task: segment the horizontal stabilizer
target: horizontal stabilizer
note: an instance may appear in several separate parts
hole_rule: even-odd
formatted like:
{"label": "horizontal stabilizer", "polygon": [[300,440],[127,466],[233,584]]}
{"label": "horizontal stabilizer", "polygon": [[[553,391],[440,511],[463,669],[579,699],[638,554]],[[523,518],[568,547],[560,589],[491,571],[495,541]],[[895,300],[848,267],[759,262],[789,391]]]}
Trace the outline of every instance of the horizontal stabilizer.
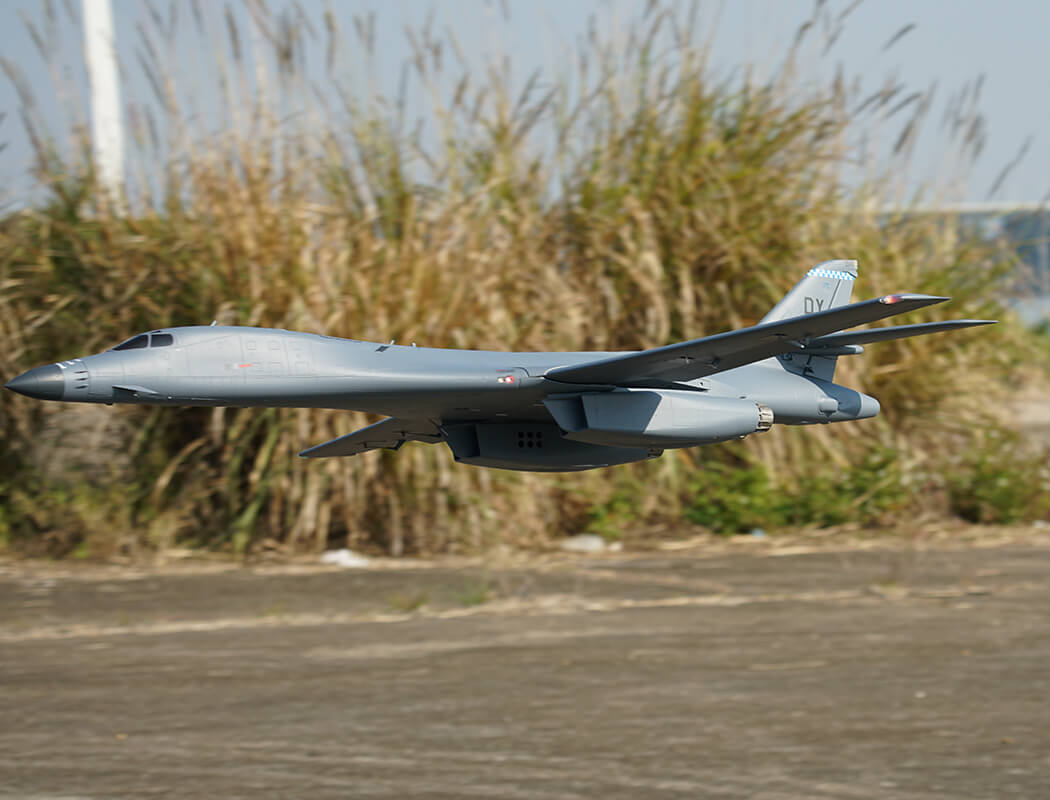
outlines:
{"label": "horizontal stabilizer", "polygon": [[949,321],[924,323],[836,333],[821,337],[811,341],[807,349],[823,348],[865,344],[886,341],[983,325],[996,324],[996,320],[953,320]]}
{"label": "horizontal stabilizer", "polygon": [[372,449],[397,449],[406,441],[417,441],[436,442],[441,440],[441,435],[435,426],[426,420],[403,420],[395,418],[389,418],[354,432],[315,446],[303,451],[299,455],[305,458],[341,457],[352,456]]}
{"label": "horizontal stabilizer", "polygon": [[951,298],[918,294],[894,294],[875,299],[837,307],[811,314],[784,319],[658,348],[608,357],[583,364],[553,368],[544,375],[548,379],[567,382],[600,385],[628,385],[633,381],[651,379],[686,381],[710,375],[782,354],[796,351],[817,339],[841,330],[945,301]]}

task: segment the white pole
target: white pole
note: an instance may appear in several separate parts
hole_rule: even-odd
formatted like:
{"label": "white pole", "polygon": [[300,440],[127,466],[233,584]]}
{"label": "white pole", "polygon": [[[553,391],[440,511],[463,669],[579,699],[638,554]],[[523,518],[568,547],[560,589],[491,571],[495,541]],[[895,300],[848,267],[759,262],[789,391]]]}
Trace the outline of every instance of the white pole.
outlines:
{"label": "white pole", "polygon": [[85,41],[85,59],[90,79],[93,153],[100,180],[111,201],[120,204],[124,185],[123,170],[123,132],[120,109],[119,82],[117,68],[116,43],[113,27],[111,0],[82,0]]}

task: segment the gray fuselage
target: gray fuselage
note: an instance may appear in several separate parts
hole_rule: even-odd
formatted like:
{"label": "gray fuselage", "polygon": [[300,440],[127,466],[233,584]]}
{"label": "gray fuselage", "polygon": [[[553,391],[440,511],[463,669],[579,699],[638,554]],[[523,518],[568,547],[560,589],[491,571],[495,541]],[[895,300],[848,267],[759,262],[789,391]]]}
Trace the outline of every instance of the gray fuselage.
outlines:
{"label": "gray fuselage", "polygon": [[[555,367],[585,363],[616,354],[599,352],[504,352],[441,349],[348,340],[313,334],[262,328],[210,326],[166,329],[152,332],[155,340],[171,344],[111,350],[58,364],[62,372],[62,396],[51,398],[79,402],[252,407],[307,407],[352,410],[405,418],[427,419],[442,425],[489,418],[551,421],[542,400],[548,396],[583,391],[609,391],[615,387],[574,385],[545,378],[544,373]],[[799,424],[851,420],[875,415],[879,406],[874,399],[837,384],[783,370],[774,358],[675,386],[683,390],[702,392],[711,397],[747,398],[772,409],[778,424]]]}
{"label": "gray fuselage", "polygon": [[867,419],[880,412],[876,399],[833,382],[837,357],[861,354],[864,344],[992,324],[992,320],[958,320],[847,330],[946,301],[947,297],[901,292],[851,304],[850,299],[858,263],[840,258],[812,267],[772,310],[753,326],[635,352],[498,352],[407,347],[271,329],[209,326],[166,329],[136,336],[104,353],[31,369],[8,382],[5,388],[34,398],[80,402],[243,407],[298,407],[352,410],[383,415],[388,418],[301,451],[305,458],[347,457],[375,449],[397,449],[407,441],[447,444],[458,462],[480,466],[533,471],[583,470],[655,458],[665,450],[739,439],[770,430],[774,423],[796,425]]}

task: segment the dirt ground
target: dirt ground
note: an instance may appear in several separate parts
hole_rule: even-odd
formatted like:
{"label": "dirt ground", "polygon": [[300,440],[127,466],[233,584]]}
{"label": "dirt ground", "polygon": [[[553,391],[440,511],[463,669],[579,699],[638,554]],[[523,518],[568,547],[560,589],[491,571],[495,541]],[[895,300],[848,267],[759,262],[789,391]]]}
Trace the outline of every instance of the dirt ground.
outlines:
{"label": "dirt ground", "polygon": [[197,565],[141,569],[0,562],[0,798],[244,797],[761,798],[1050,798],[1050,541],[1037,529],[996,541],[840,545],[749,541],[645,553],[427,564],[384,562],[357,571],[301,565],[240,567]]}

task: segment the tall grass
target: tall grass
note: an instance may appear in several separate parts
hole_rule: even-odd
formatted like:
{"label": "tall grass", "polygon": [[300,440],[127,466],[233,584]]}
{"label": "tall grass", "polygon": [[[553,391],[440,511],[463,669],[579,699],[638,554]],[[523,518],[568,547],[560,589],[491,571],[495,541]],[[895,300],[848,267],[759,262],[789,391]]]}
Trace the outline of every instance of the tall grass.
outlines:
{"label": "tall grass", "polygon": [[[861,261],[860,297],[902,290],[952,294],[956,302],[911,319],[997,316],[997,289],[1011,259],[939,220],[904,214],[888,219],[879,202],[898,174],[876,174],[863,185],[846,187],[842,172],[865,153],[851,125],[889,126],[903,87],[890,86],[869,98],[856,97],[837,80],[814,86],[795,78],[810,28],[801,29],[772,83],[717,78],[709,72],[693,9],[652,5],[626,42],[594,35],[575,52],[575,71],[514,84],[509,69],[455,66],[456,40],[426,28],[408,32],[416,52],[395,98],[374,93],[375,72],[340,77],[334,53],[351,40],[368,65],[379,44],[367,17],[343,33],[330,15],[273,17],[251,3],[249,29],[233,14],[218,22],[197,10],[191,23],[160,16],[143,32],[140,63],[155,96],[134,106],[139,121],[136,189],[118,204],[100,188],[75,125],[69,151],[35,128],[38,176],[48,199],[0,220],[0,371],[9,376],[33,365],[100,350],[141,329],[211,321],[290,328],[358,339],[414,341],[430,346],[532,350],[642,348],[755,323],[813,262],[848,256]],[[297,450],[371,422],[361,414],[298,410],[106,409],[111,425],[84,410],[50,407],[5,393],[0,406],[0,532],[24,549],[93,554],[182,543],[243,551],[260,545],[313,550],[333,541],[395,553],[474,551],[496,543],[532,547],[587,525],[595,509],[625,495],[633,518],[669,522],[679,519],[705,461],[759,465],[780,484],[798,489],[816,469],[846,471],[871,447],[892,448],[908,464],[936,467],[974,442],[972,431],[996,425],[984,409],[1027,346],[1017,329],[993,330],[875,345],[862,358],[840,360],[840,380],[881,398],[885,414],[873,422],[800,431],[782,428],[731,447],[667,453],[660,461],[577,475],[512,474],[455,465],[445,447],[410,445],[397,452],[315,462],[297,459]],[[214,59],[215,91],[232,111],[222,131],[194,128],[196,103],[162,53],[193,36]],[[101,427],[94,460],[59,442],[42,454],[42,430],[61,428],[65,419]],[[311,49],[329,53],[327,85],[314,88],[303,53]],[[426,109],[428,123],[421,131],[409,118],[410,101]],[[902,153],[924,109],[918,108],[897,144]]]}

